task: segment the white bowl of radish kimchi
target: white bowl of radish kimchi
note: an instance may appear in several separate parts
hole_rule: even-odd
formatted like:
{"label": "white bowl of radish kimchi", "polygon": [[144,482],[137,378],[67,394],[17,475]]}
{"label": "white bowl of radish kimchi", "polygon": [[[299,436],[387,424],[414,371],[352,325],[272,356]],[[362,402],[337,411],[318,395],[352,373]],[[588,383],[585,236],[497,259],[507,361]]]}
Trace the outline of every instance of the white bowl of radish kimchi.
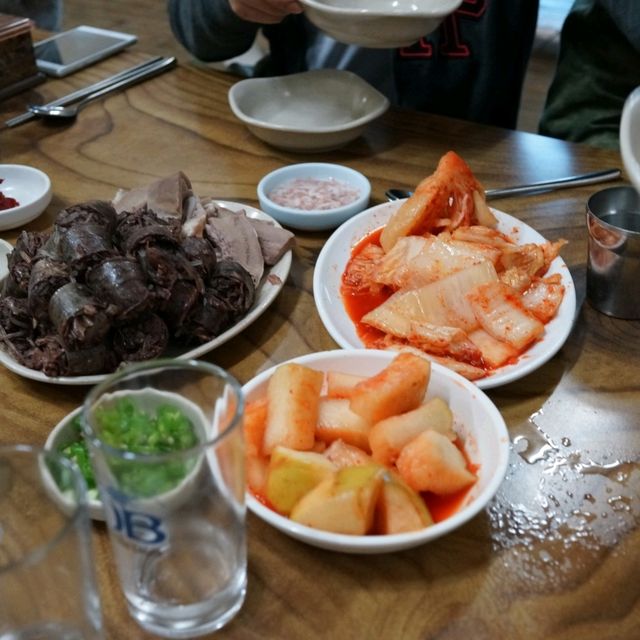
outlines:
{"label": "white bowl of radish kimchi", "polygon": [[300,356],[259,374],[242,388],[246,399],[245,428],[248,508],[257,516],[285,534],[313,546],[348,553],[371,554],[392,552],[419,546],[450,533],[481,513],[495,494],[505,476],[509,457],[509,436],[501,413],[480,389],[451,370],[410,353],[361,349],[328,351]]}

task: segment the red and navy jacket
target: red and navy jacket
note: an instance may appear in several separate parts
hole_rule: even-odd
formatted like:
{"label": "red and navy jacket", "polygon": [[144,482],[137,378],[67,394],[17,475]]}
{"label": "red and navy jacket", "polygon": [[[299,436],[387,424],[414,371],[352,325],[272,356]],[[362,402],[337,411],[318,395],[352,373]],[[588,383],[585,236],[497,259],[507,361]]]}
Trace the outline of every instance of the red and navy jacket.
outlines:
{"label": "red and navy jacket", "polygon": [[411,46],[399,49],[368,49],[339,43],[320,31],[301,14],[289,16],[277,25],[260,25],[243,21],[232,12],[226,0],[169,0],[169,15],[175,35],[186,48],[198,58],[205,61],[227,60],[246,52],[253,43],[257,32],[260,28],[270,45],[269,55],[248,73],[255,75],[282,75],[317,68],[342,68],[355,72],[385,94],[394,105],[509,128],[515,128],[523,83],[535,32],[538,7],[538,0],[465,0],[454,14],[445,19],[438,29]]}

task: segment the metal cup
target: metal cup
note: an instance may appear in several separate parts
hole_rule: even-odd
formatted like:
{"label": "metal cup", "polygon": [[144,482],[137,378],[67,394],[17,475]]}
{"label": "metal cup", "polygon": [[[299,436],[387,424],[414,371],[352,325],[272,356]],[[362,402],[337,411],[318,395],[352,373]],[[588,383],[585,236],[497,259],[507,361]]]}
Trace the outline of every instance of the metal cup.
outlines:
{"label": "metal cup", "polygon": [[631,186],[609,188],[598,192],[589,198],[586,209],[588,235],[587,298],[594,308],[607,315],[624,319],[640,319],[640,194]]}

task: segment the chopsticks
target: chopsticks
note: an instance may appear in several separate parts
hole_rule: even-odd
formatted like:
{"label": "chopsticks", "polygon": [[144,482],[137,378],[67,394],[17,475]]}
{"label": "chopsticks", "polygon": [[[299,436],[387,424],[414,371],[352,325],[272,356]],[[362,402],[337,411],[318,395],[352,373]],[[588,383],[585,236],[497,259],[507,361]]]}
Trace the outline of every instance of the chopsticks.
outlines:
{"label": "chopsticks", "polygon": [[[124,70],[105,79],[56,99],[48,103],[44,106],[66,106],[80,100],[96,91],[106,88],[121,81],[130,79],[150,77],[176,65],[176,58],[158,56],[139,64]],[[37,116],[29,111],[23,113],[4,122],[4,127],[13,127],[29,121]]]}

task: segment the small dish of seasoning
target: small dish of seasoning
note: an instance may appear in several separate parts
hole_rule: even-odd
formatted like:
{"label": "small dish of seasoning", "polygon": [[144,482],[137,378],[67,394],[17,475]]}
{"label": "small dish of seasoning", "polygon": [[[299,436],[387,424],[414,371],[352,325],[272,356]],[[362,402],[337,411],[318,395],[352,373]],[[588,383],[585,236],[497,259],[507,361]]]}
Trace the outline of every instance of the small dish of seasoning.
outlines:
{"label": "small dish of seasoning", "polygon": [[328,163],[301,163],[283,167],[268,174],[259,182],[257,190],[261,209],[285,226],[301,230],[314,231],[334,229],[351,217],[368,207],[371,189],[368,179],[357,171],[346,166]]}
{"label": "small dish of seasoning", "polygon": [[[195,429],[202,429],[202,419],[194,405],[176,394],[142,390],[121,396],[115,394],[111,404],[97,409],[99,419],[103,424],[105,440],[111,446],[152,456],[161,453],[184,450],[194,446],[197,441]],[[87,487],[88,505],[90,517],[95,520],[105,520],[104,506],[100,497],[89,451],[82,428],[82,406],[63,418],[53,429],[46,440],[45,449],[56,450],[76,464],[84,477]],[[181,494],[188,495],[190,480],[197,472],[195,468],[180,467],[180,463],[168,463],[163,465],[133,468],[124,464],[120,471],[126,474],[126,483],[133,492],[140,496],[155,496],[160,492],[164,501],[182,499]],[[46,490],[62,509],[70,509],[72,504],[63,478],[54,477],[49,471],[44,476]],[[149,502],[158,498],[150,497]]]}
{"label": "small dish of seasoning", "polygon": [[[87,487],[87,500],[90,517],[95,520],[105,520],[102,502],[99,495],[88,450],[82,433],[81,418],[82,407],[79,407],[63,418],[52,430],[45,443],[45,449],[57,451],[77,464],[85,480]],[[64,486],[60,486],[60,480],[48,474],[44,476],[46,489],[62,509],[70,509],[72,504]]]}
{"label": "small dish of seasoning", "polygon": [[0,164],[0,230],[11,229],[25,225],[41,215],[51,201],[52,191],[50,179],[44,172],[30,166],[10,164]]}

